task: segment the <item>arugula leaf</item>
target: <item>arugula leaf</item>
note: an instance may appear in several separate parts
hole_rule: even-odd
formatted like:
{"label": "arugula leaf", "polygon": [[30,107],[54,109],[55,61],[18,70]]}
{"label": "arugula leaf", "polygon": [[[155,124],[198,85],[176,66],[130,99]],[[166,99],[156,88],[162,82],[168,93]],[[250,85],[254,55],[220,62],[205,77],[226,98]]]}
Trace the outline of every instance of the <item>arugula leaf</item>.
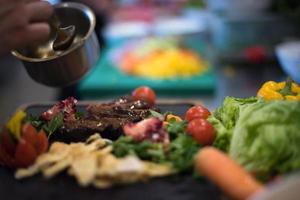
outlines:
{"label": "arugula leaf", "polygon": [[162,143],[154,143],[150,141],[147,140],[143,142],[136,146],[137,147],[136,150],[138,152],[138,156],[143,159],[146,160],[151,160],[151,161],[160,163],[165,161],[165,156],[164,152],[163,145]]}
{"label": "arugula leaf", "polygon": [[120,157],[124,157],[129,154],[136,154],[132,151],[134,143],[134,142],[132,138],[130,137],[121,136],[119,139],[114,142],[113,143],[113,152],[115,156]]}
{"label": "arugula leaf", "polygon": [[31,124],[38,130],[40,130],[45,124],[45,122],[38,117],[31,115],[27,115],[25,119],[25,122],[27,122]]}
{"label": "arugula leaf", "polygon": [[[165,146],[161,143],[154,143],[148,140],[142,142],[138,142],[134,141],[131,137],[125,136],[121,137],[113,143],[113,154],[118,157],[123,157],[127,155],[134,155],[138,156],[141,160],[146,160],[158,163],[171,163],[175,169],[179,172],[185,172],[193,169],[194,156],[201,146],[189,135],[185,132],[188,124],[187,120],[178,122],[175,118],[169,121],[169,124],[165,127],[170,136],[170,143],[169,148],[165,148]],[[151,115],[155,117],[159,117],[166,116],[171,113],[167,113],[163,115],[155,111],[151,111]]]}
{"label": "arugula leaf", "polygon": [[161,119],[163,119],[163,115],[160,113],[153,110],[150,110],[150,113],[149,118],[154,117]]}
{"label": "arugula leaf", "polygon": [[75,118],[78,119],[79,119],[83,118],[84,114],[83,112],[76,112],[75,114]]}
{"label": "arugula leaf", "polygon": [[47,122],[43,120],[42,120],[38,117],[31,115],[29,115],[25,118],[25,122],[28,122],[32,124],[38,131],[42,129],[45,131],[49,138],[56,130],[57,130],[63,126],[64,121],[64,117],[63,113],[59,113],[58,115],[54,117],[51,121]]}
{"label": "arugula leaf", "polygon": [[63,113],[59,113],[58,115],[54,117],[51,121],[44,125],[43,128],[48,135],[48,138],[50,138],[50,137],[55,131],[63,126],[64,121],[64,117]]}
{"label": "arugula leaf", "polygon": [[197,152],[201,146],[190,136],[186,134],[180,134],[175,140],[171,142],[170,146],[170,150],[168,154],[168,159],[178,171],[182,172],[185,171],[192,169],[194,161],[194,156]]}
{"label": "arugula leaf", "polygon": [[168,133],[169,133],[171,140],[175,139],[179,134],[181,134],[185,133],[185,131],[187,127],[188,123],[187,121],[176,121],[175,117],[174,119],[173,117],[169,122],[169,123],[166,127]]}
{"label": "arugula leaf", "polygon": [[119,157],[123,157],[127,155],[135,155],[144,160],[147,160],[160,163],[165,161],[165,156],[163,146],[163,144],[159,143],[153,143],[149,141],[137,142],[135,141],[130,137],[123,136],[113,143],[113,152],[115,156]]}
{"label": "arugula leaf", "polygon": [[180,172],[184,172],[192,169],[194,160],[194,156],[201,146],[190,136],[185,134],[180,134],[175,140],[171,142],[169,150],[167,152],[165,151],[162,143],[154,143],[150,141],[144,141],[140,143],[133,140],[132,138],[123,136],[113,143],[113,154],[118,157],[124,157],[127,155],[134,155],[138,156],[141,160],[146,160],[158,163],[165,163],[167,162],[172,164],[176,170]]}

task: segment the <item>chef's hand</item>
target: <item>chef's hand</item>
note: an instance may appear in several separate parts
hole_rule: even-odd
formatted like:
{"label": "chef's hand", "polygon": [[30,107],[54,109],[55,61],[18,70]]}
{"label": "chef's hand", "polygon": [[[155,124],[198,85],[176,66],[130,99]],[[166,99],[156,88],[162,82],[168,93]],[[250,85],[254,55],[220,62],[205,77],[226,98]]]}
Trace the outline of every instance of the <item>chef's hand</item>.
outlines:
{"label": "chef's hand", "polygon": [[50,31],[50,27],[46,22],[51,16],[53,11],[52,7],[48,2],[37,0],[0,0],[0,55],[7,53],[12,50],[28,46],[37,43],[41,42],[45,40],[49,37]]}

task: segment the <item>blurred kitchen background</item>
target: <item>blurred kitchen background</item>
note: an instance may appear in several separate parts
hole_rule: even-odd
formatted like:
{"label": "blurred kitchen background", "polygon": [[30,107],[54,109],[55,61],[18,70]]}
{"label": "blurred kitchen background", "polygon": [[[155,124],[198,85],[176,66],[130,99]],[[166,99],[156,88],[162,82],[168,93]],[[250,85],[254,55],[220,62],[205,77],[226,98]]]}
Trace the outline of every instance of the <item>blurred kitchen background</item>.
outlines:
{"label": "blurred kitchen background", "polygon": [[[161,99],[181,99],[202,101],[205,105],[212,109],[221,104],[225,96],[245,97],[254,96],[262,83],[268,80],[282,81],[289,75],[296,81],[300,82],[300,45],[296,42],[300,37],[300,1],[295,0],[168,0],[83,0],[80,2],[85,3],[93,9],[97,17],[97,25],[96,29],[101,47],[101,56],[97,64],[87,76],[74,86],[61,89],[45,87],[31,80],[20,62],[8,55],[0,59],[0,114],[0,123],[4,122],[15,109],[22,104],[57,100],[71,95],[82,100],[106,100],[128,93],[137,86],[146,85],[154,88]],[[60,1],[49,1],[54,4]]]}

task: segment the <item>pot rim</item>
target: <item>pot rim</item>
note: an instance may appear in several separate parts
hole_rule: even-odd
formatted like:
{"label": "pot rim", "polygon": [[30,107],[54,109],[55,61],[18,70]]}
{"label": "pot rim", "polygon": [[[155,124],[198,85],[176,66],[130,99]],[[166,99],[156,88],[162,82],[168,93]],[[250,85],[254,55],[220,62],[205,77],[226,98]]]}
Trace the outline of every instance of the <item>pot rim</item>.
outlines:
{"label": "pot rim", "polygon": [[54,5],[54,8],[74,8],[80,10],[85,13],[88,17],[90,21],[91,24],[88,31],[86,35],[72,47],[65,51],[57,55],[48,57],[46,58],[31,58],[23,55],[16,50],[11,51],[12,55],[23,61],[32,62],[42,62],[55,60],[55,59],[63,57],[75,51],[84,45],[85,43],[90,37],[94,32],[94,31],[96,24],[96,19],[95,15],[91,9],[83,4],[79,3],[71,2],[64,2],[66,3],[61,3]]}

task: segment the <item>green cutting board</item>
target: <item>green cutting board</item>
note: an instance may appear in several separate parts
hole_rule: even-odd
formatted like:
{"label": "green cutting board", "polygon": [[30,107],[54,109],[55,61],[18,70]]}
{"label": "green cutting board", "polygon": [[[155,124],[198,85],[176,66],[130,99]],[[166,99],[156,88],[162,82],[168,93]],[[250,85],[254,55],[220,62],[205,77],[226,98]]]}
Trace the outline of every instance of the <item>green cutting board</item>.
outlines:
{"label": "green cutting board", "polygon": [[110,61],[106,53],[98,62],[89,75],[84,78],[79,84],[79,94],[82,99],[94,99],[105,98],[127,94],[137,87],[142,86],[148,86],[152,88],[156,91],[157,95],[161,97],[195,97],[200,96],[204,94],[209,94],[213,93],[215,86],[215,78],[213,72],[209,71],[204,74],[184,79],[160,80],[153,80],[137,77],[127,75],[118,70]]}
{"label": "green cutting board", "polygon": [[[94,99],[118,97],[118,96],[130,93],[134,89],[140,86],[148,86],[154,89],[159,97],[195,98],[214,93],[216,82],[214,74],[212,70],[200,75],[189,78],[183,79],[159,80],[152,80],[144,78],[132,76],[123,73],[114,66],[110,59],[109,52],[115,48],[119,48],[128,40],[117,40],[112,42],[106,52],[103,52],[102,56],[90,74],[79,83],[79,94],[82,99]],[[196,36],[183,37],[182,43],[189,48],[200,54],[205,56],[207,52],[207,45],[203,39],[197,35]]]}

